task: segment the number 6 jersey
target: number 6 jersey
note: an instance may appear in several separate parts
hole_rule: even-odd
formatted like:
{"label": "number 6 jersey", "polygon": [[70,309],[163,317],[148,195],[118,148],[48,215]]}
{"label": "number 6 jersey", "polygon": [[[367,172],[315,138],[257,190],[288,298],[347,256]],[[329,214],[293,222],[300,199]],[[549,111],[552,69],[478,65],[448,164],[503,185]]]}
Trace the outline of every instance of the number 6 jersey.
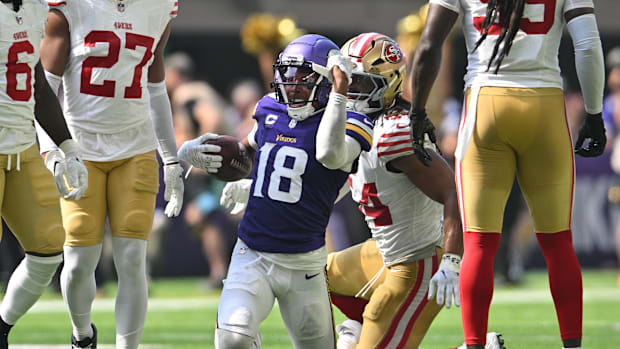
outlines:
{"label": "number 6 jersey", "polygon": [[[247,207],[239,227],[238,236],[253,250],[271,253],[303,253],[316,250],[325,245],[325,230],[336,198],[340,189],[346,182],[348,173],[339,169],[331,170],[323,166],[316,158],[316,135],[323,113],[322,111],[302,121],[297,122],[290,118],[285,105],[276,102],[274,97],[271,93],[259,101],[253,117],[256,121],[256,129],[248,136],[251,144],[256,145],[256,152],[251,176],[253,180]],[[366,115],[348,111],[346,134],[359,142],[363,151],[369,150],[372,143],[372,122]]]}
{"label": "number 6 jersey", "polygon": [[0,154],[12,154],[20,152],[32,146],[36,141],[36,133],[33,125],[34,115],[34,69],[39,60],[39,45],[43,36],[48,8],[44,1],[34,0],[24,0],[22,6],[18,12],[13,11],[13,4],[0,4],[0,147]]}
{"label": "number 6 jersey", "polygon": [[[63,76],[64,100],[64,114],[72,133],[85,150],[84,158],[88,160],[107,161],[124,158],[155,149],[157,144],[150,116],[147,82],[148,68],[153,60],[153,53],[169,21],[177,15],[178,0],[47,0],[51,8],[61,11],[69,25],[71,46],[68,61]],[[109,140],[93,139],[93,134],[119,134],[126,133],[126,140],[113,139]],[[100,143],[112,143],[133,144],[131,150],[126,147]]]}

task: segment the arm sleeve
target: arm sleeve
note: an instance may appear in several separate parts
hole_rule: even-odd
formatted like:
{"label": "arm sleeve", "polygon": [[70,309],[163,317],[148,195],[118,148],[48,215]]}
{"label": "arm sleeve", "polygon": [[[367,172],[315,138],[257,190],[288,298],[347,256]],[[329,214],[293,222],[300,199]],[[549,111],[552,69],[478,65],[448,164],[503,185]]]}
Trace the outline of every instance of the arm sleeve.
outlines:
{"label": "arm sleeve", "polygon": [[151,116],[158,141],[159,147],[158,149],[161,157],[165,164],[178,162],[175,136],[173,130],[172,115],[171,108],[164,81],[157,83],[148,83],[148,88],[150,96],[150,102]]}
{"label": "arm sleeve", "polygon": [[605,72],[602,47],[596,21],[594,14],[587,14],[576,17],[566,24],[572,39],[575,52],[575,62],[577,74],[583,95],[586,112],[590,114],[596,114],[601,113],[605,78]]}
{"label": "arm sleeve", "polygon": [[46,132],[39,124],[35,119],[35,127],[39,144],[40,152],[42,154],[58,149],[58,147],[53,141],[49,135]]}
{"label": "arm sleeve", "polygon": [[[349,132],[349,126],[346,108],[347,96],[332,92],[319,126],[316,137],[316,159],[329,169],[341,169],[348,171],[351,167],[351,165],[364,147],[357,138],[358,132]],[[370,136],[363,141],[367,144],[372,142],[372,137]]]}
{"label": "arm sleeve", "polygon": [[593,8],[594,6],[593,1],[591,0],[566,0],[564,4],[564,10],[563,8],[564,13],[577,8]]}

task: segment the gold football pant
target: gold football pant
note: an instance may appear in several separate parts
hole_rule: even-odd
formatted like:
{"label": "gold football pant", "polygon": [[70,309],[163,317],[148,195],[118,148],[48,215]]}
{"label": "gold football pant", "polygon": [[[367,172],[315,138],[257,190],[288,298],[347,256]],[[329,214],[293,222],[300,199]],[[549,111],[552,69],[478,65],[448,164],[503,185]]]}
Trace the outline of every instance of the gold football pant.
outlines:
{"label": "gold football pant", "polygon": [[[64,239],[64,232],[61,219],[59,203],[59,195],[52,175],[45,166],[37,146],[34,145],[19,154],[19,160],[17,154],[8,155],[0,153],[0,209],[1,215],[26,252],[41,255],[57,254],[61,252]],[[20,170],[16,170],[19,162]]]}
{"label": "gold football pant", "polygon": [[536,233],[554,233],[570,229],[574,175],[573,149],[566,116],[562,90],[555,88],[538,88],[534,89],[483,87],[480,91],[477,103],[475,128],[462,162],[457,163],[456,176],[464,231],[475,232],[501,232],[504,208],[516,174],[521,188],[531,213]]}
{"label": "gold football pant", "polygon": [[64,226],[66,230],[66,239],[65,244],[69,246],[91,246],[101,243],[103,235],[106,216],[108,216],[112,235],[118,237],[123,237],[147,240],[152,227],[156,196],[159,186],[159,179],[158,164],[155,154],[155,150],[126,159],[104,162],[84,161],[85,165],[88,171],[88,187],[83,197],[79,201],[61,199],[61,206]]}
{"label": "gold football pant", "polygon": [[329,290],[334,294],[354,297],[378,273],[382,270],[380,276],[371,284],[367,293],[361,296],[369,301],[364,310],[361,337],[356,349],[396,347],[414,349],[418,348],[431,323],[442,307],[427,299],[428,289],[431,277],[438,267],[438,260],[441,256],[441,250],[437,249],[437,255],[421,260],[387,267],[383,270],[383,262],[374,240],[368,240],[363,243],[329,255],[327,268]]}

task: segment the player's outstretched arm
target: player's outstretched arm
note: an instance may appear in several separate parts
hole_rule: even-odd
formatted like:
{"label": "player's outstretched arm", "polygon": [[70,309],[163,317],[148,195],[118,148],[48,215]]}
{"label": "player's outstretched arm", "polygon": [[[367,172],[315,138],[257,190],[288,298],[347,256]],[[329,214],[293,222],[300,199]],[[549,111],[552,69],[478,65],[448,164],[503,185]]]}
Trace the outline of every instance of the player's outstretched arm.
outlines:
{"label": "player's outstretched arm", "polygon": [[[602,154],[606,144],[606,135],[601,113],[604,87],[605,74],[602,47],[593,8],[575,8],[566,12],[565,17],[568,29],[573,42],[577,75],[580,83],[587,115],[579,131],[579,135],[575,147],[575,151],[578,155],[586,157],[594,157]],[[589,141],[584,148],[585,140]]]}
{"label": "player's outstretched arm", "polygon": [[426,115],[425,108],[431,88],[437,76],[441,63],[443,45],[458,17],[458,13],[443,6],[431,3],[429,7],[426,24],[416,49],[410,69],[412,76],[412,102],[410,114],[411,120],[411,134],[415,154],[427,167],[432,158],[424,147],[425,133],[433,140],[435,136],[434,127]]}
{"label": "player's outstretched arm", "polygon": [[438,304],[445,304],[448,309],[451,305],[453,296],[456,305],[460,306],[458,286],[461,257],[463,253],[463,235],[453,172],[445,160],[438,155],[435,151],[427,148],[428,153],[432,160],[428,165],[423,164],[416,155],[409,155],[397,158],[388,163],[388,168],[393,168],[402,171],[408,178],[415,185],[430,198],[444,205],[444,252],[439,269],[431,280],[429,291],[429,299],[435,297]]}

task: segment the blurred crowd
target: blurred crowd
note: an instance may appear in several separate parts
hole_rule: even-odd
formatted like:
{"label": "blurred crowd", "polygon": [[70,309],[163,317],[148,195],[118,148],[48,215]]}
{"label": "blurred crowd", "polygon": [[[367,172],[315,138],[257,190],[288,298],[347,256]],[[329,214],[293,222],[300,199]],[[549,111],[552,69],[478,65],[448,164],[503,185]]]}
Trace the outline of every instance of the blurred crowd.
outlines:
{"label": "blurred crowd", "polygon": [[[242,79],[233,84],[227,95],[221,95],[208,81],[197,79],[197,64],[189,54],[181,51],[169,52],[166,57],[166,84],[171,101],[177,146],[206,132],[228,135],[243,139],[251,130],[253,122],[251,117],[256,103],[265,94],[271,91],[270,83],[273,79],[272,66],[280,50],[293,38],[303,33],[291,19],[267,14],[259,14],[249,17],[241,31],[241,39],[244,49],[256,57],[262,80]],[[185,163],[186,175],[184,205],[181,215],[173,219],[165,218],[163,198],[159,198],[153,231],[149,244],[148,260],[152,275],[157,276],[174,274],[191,275],[208,275],[201,286],[207,289],[221,288],[236,237],[236,228],[242,214],[231,215],[220,206],[219,198],[225,183],[218,181],[202,170],[192,169]],[[577,170],[575,210],[590,203],[579,204],[580,192],[588,193],[596,178],[605,177],[600,186],[605,190],[600,199],[596,201],[598,211],[587,212],[610,223],[593,243],[589,238],[575,238],[577,253],[609,244],[609,234],[615,248],[614,259],[620,255],[620,176],[620,47],[609,50],[606,60],[608,75],[603,114],[608,135],[607,155],[593,160],[577,160]],[[535,242],[532,224],[516,180],[506,208],[502,239],[495,267],[497,283],[520,283],[523,269],[535,263]],[[433,89],[427,110],[437,129],[440,148],[448,163],[453,164],[462,105],[453,95],[459,95],[458,86],[453,86],[453,76],[460,73],[452,70],[452,45],[446,45],[439,78]],[[369,233],[361,215],[351,199],[345,198],[335,208],[328,226],[328,249],[340,250],[367,239]],[[424,7],[399,20],[397,40],[405,52],[413,52],[423,28],[426,11]],[[566,114],[574,136],[585,115],[582,98],[579,90],[567,82],[565,88]],[[0,281],[4,284],[19,259],[18,246],[11,234],[4,234],[0,248]],[[97,276],[99,285],[114,277],[110,251],[104,252]],[[575,221],[587,229],[592,225],[575,216]],[[189,258],[188,246],[194,246],[194,258]],[[616,267],[620,263],[618,259],[617,263],[602,266]],[[185,264],[176,264],[175,260],[183,260]],[[578,235],[581,229],[574,226],[574,230]],[[409,81],[403,94],[408,94]],[[581,231],[587,236],[591,231]]]}

